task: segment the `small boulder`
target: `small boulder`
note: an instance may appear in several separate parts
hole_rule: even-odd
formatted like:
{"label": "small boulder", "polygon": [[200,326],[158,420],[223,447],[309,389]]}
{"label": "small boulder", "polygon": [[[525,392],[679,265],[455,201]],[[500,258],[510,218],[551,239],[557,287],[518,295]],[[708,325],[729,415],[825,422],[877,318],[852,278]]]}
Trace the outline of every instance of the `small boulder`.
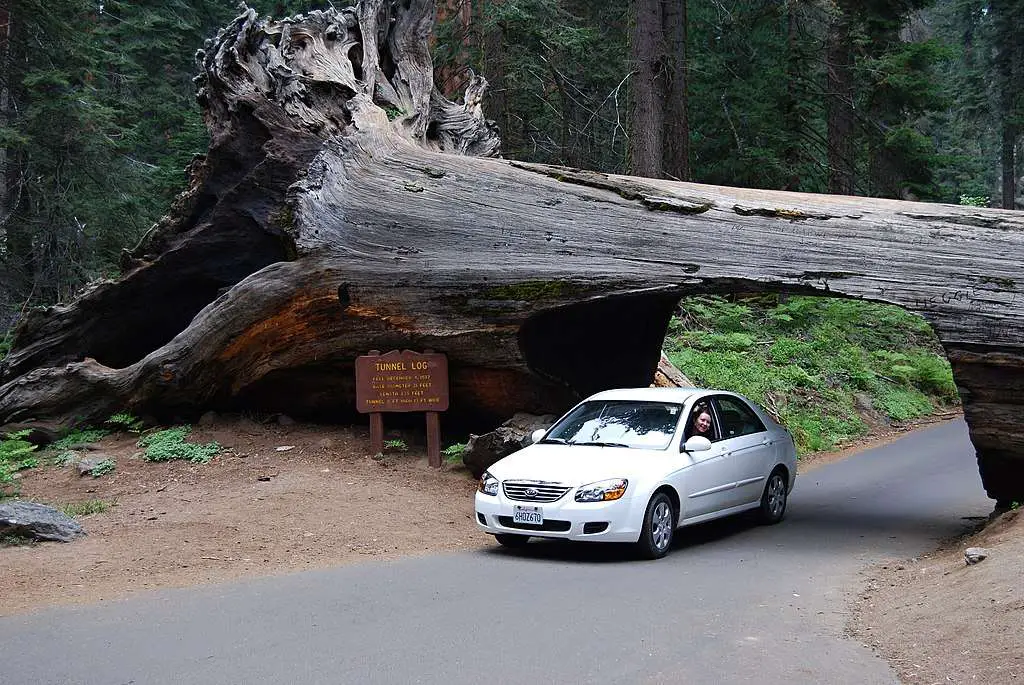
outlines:
{"label": "small boulder", "polygon": [[462,455],[463,462],[475,477],[479,477],[486,469],[500,459],[518,450],[531,444],[531,435],[536,429],[550,427],[558,417],[551,415],[539,416],[523,413],[518,413],[493,431],[482,435],[471,435],[467,446]]}
{"label": "small boulder", "polygon": [[976,564],[986,559],[990,552],[987,549],[978,547],[972,547],[965,549],[964,554],[965,560],[968,565]]}
{"label": "small boulder", "polygon": [[75,466],[80,476],[92,475],[92,471],[105,461],[109,460],[111,457],[101,454],[78,459],[75,463]]}
{"label": "small boulder", "polygon": [[0,535],[4,536],[8,535],[43,540],[69,542],[86,534],[77,521],[58,510],[42,504],[20,501],[11,501],[0,504]]}

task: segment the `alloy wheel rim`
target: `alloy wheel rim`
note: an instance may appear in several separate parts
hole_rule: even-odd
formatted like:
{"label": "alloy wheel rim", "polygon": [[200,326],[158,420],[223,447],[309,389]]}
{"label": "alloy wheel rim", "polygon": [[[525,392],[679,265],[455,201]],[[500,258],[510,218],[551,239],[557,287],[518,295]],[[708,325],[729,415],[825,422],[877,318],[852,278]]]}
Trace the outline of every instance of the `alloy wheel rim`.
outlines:
{"label": "alloy wheel rim", "polygon": [[657,550],[661,551],[667,547],[671,538],[671,510],[667,502],[661,501],[655,507],[652,517],[652,534],[654,545]]}
{"label": "alloy wheel rim", "polygon": [[780,516],[785,503],[785,489],[780,475],[774,475],[770,483],[769,488],[768,504],[770,512],[772,516]]}

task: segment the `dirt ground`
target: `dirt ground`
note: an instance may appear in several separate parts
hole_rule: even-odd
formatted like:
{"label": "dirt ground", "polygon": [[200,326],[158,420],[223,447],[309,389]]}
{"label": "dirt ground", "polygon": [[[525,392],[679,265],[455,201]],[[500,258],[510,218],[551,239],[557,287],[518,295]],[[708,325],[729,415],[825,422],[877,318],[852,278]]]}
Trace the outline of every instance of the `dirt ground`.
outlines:
{"label": "dirt ground", "polygon": [[[982,683],[994,685],[1024,684],[1024,509],[1004,513],[971,537],[951,542],[930,555],[876,568],[856,604],[850,631],[888,659],[895,667],[902,681],[909,684],[953,684]],[[973,546],[987,549],[990,555],[978,564],[967,565],[963,551]]]}
{"label": "dirt ground", "polygon": [[[296,424],[260,423],[244,418],[221,417],[208,426],[196,428],[190,439],[197,442],[216,440],[226,449],[208,464],[144,462],[132,434],[104,438],[89,457],[116,459],[117,470],[100,478],[80,477],[74,468],[47,466],[22,472],[22,497],[58,506],[101,500],[111,505],[105,512],[78,517],[88,536],[71,544],[49,543],[0,547],[0,615],[25,613],[49,606],[109,601],[156,588],[189,586],[379,559],[490,546],[494,541],[477,531],[472,521],[473,478],[461,465],[431,469],[420,448],[371,458],[367,429]],[[973,539],[953,542],[928,556],[874,569],[852,609],[851,633],[892,661],[905,683],[1024,683],[1024,517],[1011,512]],[[843,450],[802,459],[801,473],[900,436],[905,428],[881,432]],[[976,566],[965,566],[962,551],[969,545],[990,548],[991,557]]]}
{"label": "dirt ground", "polygon": [[78,517],[88,536],[69,544],[45,543],[0,549],[0,616],[52,605],[88,603],[128,596],[144,589],[184,586],[332,566],[370,558],[380,559],[489,545],[491,541],[472,527],[472,496],[476,483],[463,467],[430,468],[422,454],[388,453],[382,461],[370,457],[368,431],[341,427],[261,424],[242,418],[195,428],[189,439],[194,442],[217,441],[226,449],[206,465],[181,462],[150,463],[141,459],[134,435],[104,438],[88,456],[116,459],[116,471],[98,478],[81,477],[73,467],[46,466],[21,472],[21,497],[58,507],[99,499],[112,505],[106,512]]}

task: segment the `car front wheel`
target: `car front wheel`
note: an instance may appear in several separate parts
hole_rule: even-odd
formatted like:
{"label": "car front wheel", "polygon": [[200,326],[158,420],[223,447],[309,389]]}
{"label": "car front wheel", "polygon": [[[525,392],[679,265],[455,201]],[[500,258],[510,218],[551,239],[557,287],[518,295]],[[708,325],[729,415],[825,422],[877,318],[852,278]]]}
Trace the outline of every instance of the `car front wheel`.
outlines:
{"label": "car front wheel", "polygon": [[768,477],[762,497],[759,512],[761,521],[766,524],[775,524],[782,520],[786,510],[788,493],[786,479],[784,473],[781,469],[777,469]]}
{"label": "car front wheel", "polygon": [[529,542],[530,536],[514,534],[496,534],[495,537],[496,541],[502,546],[512,548],[517,548],[525,546]]}
{"label": "car front wheel", "polygon": [[644,518],[640,537],[637,543],[638,551],[643,558],[650,559],[656,559],[666,556],[671,546],[675,525],[675,515],[672,503],[668,496],[662,492],[658,492],[652,497],[647,507]]}

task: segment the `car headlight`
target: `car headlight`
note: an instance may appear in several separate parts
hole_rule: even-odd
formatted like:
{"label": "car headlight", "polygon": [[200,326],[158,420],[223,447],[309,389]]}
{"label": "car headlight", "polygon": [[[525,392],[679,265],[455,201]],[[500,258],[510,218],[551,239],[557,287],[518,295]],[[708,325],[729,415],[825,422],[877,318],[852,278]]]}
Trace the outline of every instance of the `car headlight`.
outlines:
{"label": "car headlight", "polygon": [[629,481],[625,479],[611,479],[593,483],[580,487],[575,494],[575,500],[578,502],[593,502],[619,500],[624,494]]}
{"label": "car headlight", "polygon": [[498,494],[499,481],[488,472],[485,471],[481,477],[478,486],[478,492],[488,495],[495,496]]}

